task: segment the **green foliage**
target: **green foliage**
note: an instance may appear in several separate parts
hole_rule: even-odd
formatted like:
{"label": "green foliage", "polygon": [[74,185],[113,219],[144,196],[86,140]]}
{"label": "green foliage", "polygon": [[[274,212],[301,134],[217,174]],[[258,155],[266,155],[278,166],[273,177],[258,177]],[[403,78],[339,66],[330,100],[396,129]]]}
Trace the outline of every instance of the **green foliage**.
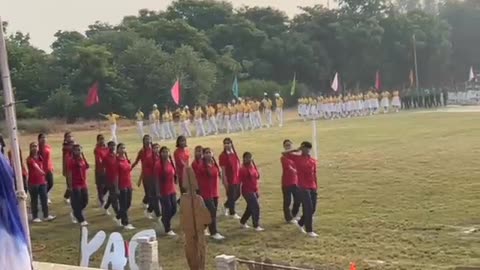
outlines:
{"label": "green foliage", "polygon": [[[480,8],[477,1],[398,0],[393,2],[384,0],[338,0],[339,9],[328,9],[323,6],[303,7],[301,12],[290,20],[283,11],[268,7],[242,7],[235,11],[229,2],[208,0],[176,0],[164,11],[140,10],[137,16],[126,16],[118,26],[94,21],[84,34],[73,31],[58,31],[51,46],[53,51],[48,54],[30,45],[30,36],[19,32],[10,34],[7,42],[12,81],[17,99],[28,99],[18,116],[56,116],[74,119],[78,117],[89,118],[111,111],[131,116],[138,107],[148,108],[154,102],[161,106],[174,106],[169,90],[176,79],[180,79],[182,90],[181,103],[191,105],[225,101],[233,98],[231,88],[235,75],[240,80],[240,94],[260,98],[265,91],[271,93],[278,90],[292,105],[297,97],[305,95],[331,94],[330,83],[335,72],[339,72],[347,89],[364,89],[373,85],[375,72],[380,70],[385,88],[401,87],[408,84],[408,75],[413,66],[413,36],[416,36],[420,87],[450,85],[456,81],[465,81],[469,66],[480,67],[480,33],[477,29],[480,24]],[[84,104],[88,89],[95,81],[100,85],[100,103],[86,110]],[[297,74],[297,91],[294,97],[288,96],[293,73]]]}

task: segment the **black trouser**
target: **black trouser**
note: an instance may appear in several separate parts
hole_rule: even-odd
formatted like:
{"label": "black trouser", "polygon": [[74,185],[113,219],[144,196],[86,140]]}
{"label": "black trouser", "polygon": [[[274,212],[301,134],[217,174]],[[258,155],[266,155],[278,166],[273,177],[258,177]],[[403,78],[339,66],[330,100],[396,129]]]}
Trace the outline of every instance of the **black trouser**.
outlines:
{"label": "black trouser", "polygon": [[258,200],[258,193],[247,193],[249,194],[244,194],[243,196],[247,204],[247,206],[243,215],[241,218],[240,223],[244,225],[251,216],[252,218],[253,227],[256,228],[259,226],[260,210],[260,208]]}
{"label": "black trouser", "polygon": [[303,214],[301,218],[298,223],[301,227],[305,226],[306,233],[314,231],[313,230],[313,216],[316,210],[317,198],[317,194],[316,190],[299,188],[299,194],[301,199],[302,205]]}
{"label": "black trouser", "polygon": [[216,234],[217,233],[216,216],[218,204],[218,198],[214,198],[210,199],[204,199],[205,206],[206,206],[209,211],[211,215],[211,222],[208,227],[209,229],[209,231],[212,236]]}
{"label": "black trouser", "polygon": [[66,191],[65,189],[64,197],[65,199],[69,199],[71,196],[71,186],[70,188],[69,183],[67,177],[65,177],[66,185]]}
{"label": "black trouser", "polygon": [[40,198],[40,201],[44,218],[48,218],[48,206],[47,189],[47,185],[43,184],[44,185],[33,185],[29,186],[29,191],[31,198],[31,205],[32,219],[34,219],[38,218],[38,198]]}
{"label": "black trouser", "polygon": [[50,191],[53,187],[54,183],[53,174],[52,172],[46,172],[45,179],[46,177],[47,187],[47,193],[50,192]]}
{"label": "black trouser", "polygon": [[229,209],[229,213],[230,215],[234,215],[236,213],[235,210],[235,205],[236,201],[240,198],[240,185],[238,184],[228,184],[227,193],[227,200],[224,204],[224,207]]}
{"label": "black trouser", "polygon": [[86,221],[83,215],[83,211],[86,207],[88,204],[88,190],[85,188],[81,189],[73,189],[71,192],[71,206],[73,210],[73,214],[79,223]]}
{"label": "black trouser", "polygon": [[115,215],[118,215],[119,207],[118,200],[118,196],[116,188],[114,184],[112,183],[107,183],[107,188],[109,193],[107,201],[104,206],[105,211],[106,210],[111,206],[113,208]]}
{"label": "black trouser", "polygon": [[153,178],[144,182],[144,186],[145,184],[147,185],[148,199],[148,206],[147,211],[150,213],[154,212],[157,218],[161,216],[162,214],[160,210],[160,199],[159,195],[160,191],[158,186],[158,182]]}
{"label": "black trouser", "polygon": [[132,190],[130,187],[129,189],[125,189],[121,190],[118,197],[119,201],[119,210],[116,216],[116,218],[121,220],[121,224],[125,226],[129,224],[128,215],[128,211],[131,205],[132,197]]}
{"label": "black trouser", "polygon": [[176,213],[177,209],[176,193],[170,195],[166,196],[161,196],[160,198],[162,210],[162,216],[161,220],[163,224],[165,231],[165,232],[169,232],[171,229],[171,220]]}
{"label": "black trouser", "polygon": [[104,172],[97,172],[96,170],[95,175],[95,180],[97,192],[97,197],[102,206],[106,202],[104,201],[104,197],[108,190],[106,186],[106,176]]}
{"label": "black trouser", "polygon": [[[301,203],[298,192],[298,188],[295,184],[290,186],[282,186],[283,200],[283,207],[284,217],[287,222],[291,221],[294,217],[298,214]],[[292,209],[290,209],[290,205],[292,204],[292,197],[293,199],[293,205]]]}

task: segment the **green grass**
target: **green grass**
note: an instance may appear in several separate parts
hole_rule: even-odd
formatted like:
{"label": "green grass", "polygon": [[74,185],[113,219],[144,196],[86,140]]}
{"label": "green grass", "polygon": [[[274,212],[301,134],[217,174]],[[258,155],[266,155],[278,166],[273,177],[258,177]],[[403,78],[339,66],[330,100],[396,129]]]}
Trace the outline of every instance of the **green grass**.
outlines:
{"label": "green grass", "polygon": [[[371,117],[318,122],[319,151],[320,159],[318,172],[319,186],[319,200],[314,227],[320,238],[309,239],[299,233],[295,227],[284,224],[280,186],[281,169],[279,160],[282,140],[288,137],[297,143],[311,139],[311,126],[309,122],[289,121],[284,128],[276,128],[249,133],[231,135],[239,152],[252,151],[261,171],[261,222],[267,231],[261,233],[241,230],[236,221],[220,218],[219,229],[227,238],[223,243],[208,242],[208,269],[213,269],[213,257],[223,253],[251,259],[269,258],[276,262],[319,267],[327,265],[339,269],[347,269],[350,261],[356,261],[359,269],[367,269],[366,260],[383,260],[386,264],[368,269],[450,269],[455,266],[480,266],[480,233],[463,234],[461,228],[480,225],[480,159],[480,113],[415,113],[404,113]],[[46,245],[46,249],[34,253],[35,260],[78,265],[80,229],[71,224],[68,215],[70,209],[62,203],[64,180],[60,176],[60,135],[52,135],[49,139],[55,150],[54,156],[56,168],[54,203],[50,209],[59,217],[55,222],[31,226],[33,246]],[[159,255],[164,269],[187,269],[181,237],[172,240],[159,234]],[[97,209],[93,180],[93,170],[90,170],[90,204],[86,213],[90,234],[102,229],[108,232],[121,231]],[[139,229],[156,228],[160,233],[164,230],[143,217],[140,202],[143,191],[136,188],[130,216],[133,224]],[[120,140],[126,142],[132,159],[141,145],[133,128],[120,130]],[[88,159],[93,164],[92,148],[97,130],[86,132],[76,132],[75,137],[83,146]],[[221,149],[221,136],[188,140],[191,149],[198,144],[212,147],[218,156]],[[97,254],[90,266],[98,266],[102,254]],[[22,141],[25,146],[33,137],[23,137]],[[127,240],[137,231],[122,234]],[[178,232],[178,216],[174,220],[174,228]],[[242,199],[238,207],[241,212],[245,207]],[[139,172],[136,168],[134,175],[136,180]],[[166,144],[173,148],[173,141]]]}

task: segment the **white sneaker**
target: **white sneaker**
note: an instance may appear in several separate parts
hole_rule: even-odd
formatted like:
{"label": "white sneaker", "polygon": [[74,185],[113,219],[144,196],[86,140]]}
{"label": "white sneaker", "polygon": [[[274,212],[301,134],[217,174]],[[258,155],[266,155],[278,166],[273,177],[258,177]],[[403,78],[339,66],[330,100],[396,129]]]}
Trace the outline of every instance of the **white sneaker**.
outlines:
{"label": "white sneaker", "polygon": [[302,218],[298,216],[297,216],[293,218],[294,220],[298,221]]}
{"label": "white sneaker", "polygon": [[49,216],[43,219],[46,221],[51,221],[56,219],[56,216],[49,215]]}
{"label": "white sneaker", "polygon": [[238,214],[234,214],[234,215],[229,216],[236,220],[240,220],[241,218]]}
{"label": "white sneaker", "polygon": [[78,222],[76,218],[72,212],[71,211],[70,216],[71,220],[73,224],[77,224]]}
{"label": "white sneaker", "polygon": [[251,227],[249,225],[245,223],[246,224],[241,224],[241,228],[245,229],[249,229]]}
{"label": "white sneaker", "polygon": [[176,236],[176,233],[172,230],[171,230],[167,232],[167,235],[170,236]]}
{"label": "white sneaker", "polygon": [[153,218],[153,213],[148,212],[148,210],[145,210],[144,213],[144,215],[147,219],[152,220]]}
{"label": "white sneaker", "polygon": [[111,211],[110,213],[109,209],[104,209],[104,214],[107,216],[111,216]]}
{"label": "white sneaker", "polygon": [[290,220],[288,223],[291,224],[298,225],[298,221],[295,219]]}
{"label": "white sneaker", "polygon": [[210,233],[207,227],[204,231],[204,235],[206,236],[210,236]]}
{"label": "white sneaker", "polygon": [[39,218],[36,218],[31,221],[34,223],[40,223],[43,221]]}
{"label": "white sneaker", "polygon": [[266,231],[265,230],[265,229],[259,226],[255,228],[255,231],[260,232]]}
{"label": "white sneaker", "polygon": [[84,221],[79,224],[82,226],[88,226],[89,225],[87,221]]}
{"label": "white sneaker", "polygon": [[64,199],[65,204],[70,205],[70,199]]}
{"label": "white sneaker", "polygon": [[120,219],[118,219],[115,217],[113,217],[113,220],[116,225],[120,227],[122,227],[123,226]]}
{"label": "white sneaker", "polygon": [[226,217],[231,216],[229,214],[229,210],[227,209],[225,209],[225,216],[228,216]]}
{"label": "white sneaker", "polygon": [[318,234],[317,234],[313,232],[311,232],[307,233],[308,236],[314,238],[318,237]]}
{"label": "white sneaker", "polygon": [[144,204],[142,203],[143,208],[146,209],[148,208],[148,204]]}
{"label": "white sneaker", "polygon": [[299,229],[301,232],[301,233],[306,234],[306,232],[304,228],[297,223],[296,224],[296,225]]}
{"label": "white sneaker", "polygon": [[218,233],[217,233],[211,237],[216,240],[221,240],[225,239],[225,237]]}
{"label": "white sneaker", "polygon": [[136,228],[131,224],[129,224],[122,227],[126,230],[133,230]]}
{"label": "white sneaker", "polygon": [[47,202],[49,205],[53,203],[52,202],[50,198],[47,200]]}

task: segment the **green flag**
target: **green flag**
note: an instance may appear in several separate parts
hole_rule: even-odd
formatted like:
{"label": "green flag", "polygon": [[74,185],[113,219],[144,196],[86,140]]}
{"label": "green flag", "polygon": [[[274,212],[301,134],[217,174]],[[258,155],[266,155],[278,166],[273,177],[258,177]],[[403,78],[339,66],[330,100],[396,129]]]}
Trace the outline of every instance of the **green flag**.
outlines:
{"label": "green flag", "polygon": [[237,98],[239,97],[239,88],[238,83],[237,76],[235,76],[234,81],[232,87],[232,91],[234,96]]}
{"label": "green flag", "polygon": [[296,73],[294,73],[294,75],[292,83],[290,95],[293,96],[295,94],[296,82]]}

